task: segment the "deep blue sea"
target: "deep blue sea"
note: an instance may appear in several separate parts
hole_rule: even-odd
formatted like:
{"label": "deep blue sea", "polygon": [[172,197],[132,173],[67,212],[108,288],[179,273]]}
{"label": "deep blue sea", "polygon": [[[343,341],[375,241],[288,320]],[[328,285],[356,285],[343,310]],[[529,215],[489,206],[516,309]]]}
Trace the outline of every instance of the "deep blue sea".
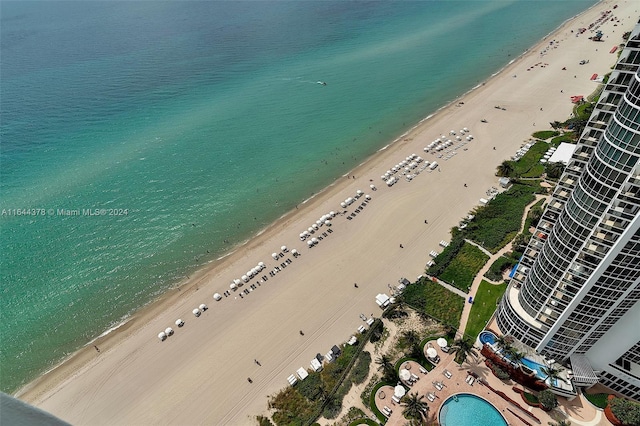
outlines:
{"label": "deep blue sea", "polygon": [[4,1],[0,2],[0,171],[0,390],[10,393],[134,312],[193,271],[237,245],[345,173],[427,115],[490,76],[567,19],[592,5],[596,0],[530,1],[101,1]]}

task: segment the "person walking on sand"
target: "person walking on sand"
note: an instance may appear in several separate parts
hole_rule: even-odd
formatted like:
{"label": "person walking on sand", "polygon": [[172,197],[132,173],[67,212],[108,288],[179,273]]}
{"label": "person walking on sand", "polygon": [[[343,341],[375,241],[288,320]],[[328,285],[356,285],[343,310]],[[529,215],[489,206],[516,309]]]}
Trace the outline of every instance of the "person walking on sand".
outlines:
{"label": "person walking on sand", "polygon": [[95,344],[94,346],[95,349],[99,354],[100,350]]}

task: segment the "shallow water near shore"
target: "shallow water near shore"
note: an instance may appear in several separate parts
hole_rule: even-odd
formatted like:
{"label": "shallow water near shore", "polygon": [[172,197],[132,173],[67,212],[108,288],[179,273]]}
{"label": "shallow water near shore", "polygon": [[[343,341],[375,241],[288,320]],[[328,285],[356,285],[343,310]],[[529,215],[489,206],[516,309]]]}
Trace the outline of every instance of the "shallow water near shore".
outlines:
{"label": "shallow water near shore", "polygon": [[344,174],[428,114],[480,83],[568,18],[592,5],[594,1],[534,2],[353,2],[3,2],[1,32],[3,62],[0,111],[2,115],[1,243],[0,274],[2,337],[0,390],[11,392],[114,325],[203,265],[220,256]]}

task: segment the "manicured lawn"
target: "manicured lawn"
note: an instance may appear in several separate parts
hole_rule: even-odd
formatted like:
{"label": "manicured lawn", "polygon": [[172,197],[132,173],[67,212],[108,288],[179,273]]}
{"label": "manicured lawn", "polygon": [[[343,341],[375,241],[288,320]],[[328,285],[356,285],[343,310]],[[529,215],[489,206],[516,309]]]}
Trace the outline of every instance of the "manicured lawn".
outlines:
{"label": "manicured lawn", "polygon": [[559,131],[549,130],[545,130],[543,131],[539,131],[532,134],[533,137],[538,139],[545,140],[559,135]]}
{"label": "manicured lawn", "polygon": [[471,239],[493,253],[497,252],[513,238],[520,227],[522,217],[525,207],[535,199],[534,193],[540,189],[538,181],[528,184],[516,183],[509,190],[496,196],[488,205],[478,208],[475,213],[475,219],[471,221],[465,230],[467,238]]}
{"label": "manicured lawn", "polygon": [[488,256],[478,248],[470,244],[465,242],[460,250],[443,271],[438,278],[457,287],[466,292],[471,285],[475,276],[488,260]]}
{"label": "manicured lawn", "polygon": [[477,336],[483,329],[495,310],[498,302],[504,293],[507,287],[506,283],[495,285],[483,280],[480,285],[476,293],[465,330],[465,334],[469,336],[475,340]]}
{"label": "manicured lawn", "polygon": [[608,394],[605,393],[593,394],[584,393],[585,397],[594,405],[599,408],[604,409],[608,404]]}
{"label": "manicured lawn", "polygon": [[574,132],[568,132],[564,134],[556,137],[555,137],[551,140],[550,145],[555,147],[559,146],[562,142],[575,144],[576,143],[575,136]]}
{"label": "manicured lawn", "polygon": [[402,299],[410,306],[419,311],[424,312],[431,317],[443,323],[457,328],[459,324],[460,319],[465,300],[458,295],[448,290],[442,286],[425,278],[423,278],[414,284],[407,287],[402,294]]}

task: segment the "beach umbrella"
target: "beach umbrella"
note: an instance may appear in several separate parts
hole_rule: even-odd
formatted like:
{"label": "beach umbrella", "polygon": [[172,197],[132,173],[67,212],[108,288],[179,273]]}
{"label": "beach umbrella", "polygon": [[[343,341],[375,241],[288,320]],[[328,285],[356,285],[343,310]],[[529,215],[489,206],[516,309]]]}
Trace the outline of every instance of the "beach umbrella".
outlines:
{"label": "beach umbrella", "polygon": [[330,217],[334,217],[336,216],[336,212],[334,211],[330,211],[330,213],[328,213],[332,216]]}
{"label": "beach umbrella", "polygon": [[444,348],[448,346],[448,343],[446,339],[441,337],[442,338],[438,338],[436,342],[437,342],[438,346],[441,346],[439,347]]}
{"label": "beach umbrella", "polygon": [[396,396],[398,398],[402,398],[406,393],[406,389],[401,385],[397,385],[394,389],[394,396]]}
{"label": "beach umbrella", "polygon": [[308,240],[307,243],[310,248],[311,246],[312,248],[313,244],[312,240]]}
{"label": "beach umbrella", "polygon": [[428,348],[426,352],[428,357],[431,358],[435,358],[439,355],[437,355],[437,351],[433,348],[432,347]]}
{"label": "beach umbrella", "polygon": [[278,254],[274,252],[273,254],[272,252],[272,258],[275,260],[277,260],[279,256],[278,255]]}
{"label": "beach umbrella", "polygon": [[231,289],[235,290],[237,287],[238,286],[234,283],[231,283],[230,286]]}
{"label": "beach umbrella", "polygon": [[318,230],[319,228],[320,227],[316,224],[312,224],[312,228],[315,230]]}
{"label": "beach umbrella", "polygon": [[[342,208],[346,208],[347,207],[346,203],[342,202],[340,204]],[[384,179],[384,175],[382,178]]]}
{"label": "beach umbrella", "polygon": [[261,269],[264,269],[266,267],[264,263],[265,262],[259,262],[258,265]]}
{"label": "beach umbrella", "polygon": [[304,239],[305,238],[305,234],[304,233],[300,233],[299,236],[300,239]]}
{"label": "beach umbrella", "polygon": [[365,198],[368,200],[371,200],[371,196],[367,194],[366,196],[365,194]]}
{"label": "beach umbrella", "polygon": [[293,249],[291,250],[292,254],[296,255],[294,254],[298,254],[298,251],[296,249]]}
{"label": "beach umbrella", "polygon": [[371,184],[370,187],[370,189],[375,190],[376,186],[375,188],[375,185]]}
{"label": "beach umbrella", "polygon": [[191,312],[197,317],[199,317],[201,313],[201,311],[200,310],[196,308],[197,309],[195,309]]}
{"label": "beach umbrella", "polygon": [[321,220],[317,220],[316,222],[316,226],[320,226],[322,223],[322,221]]}
{"label": "beach umbrella", "polygon": [[222,296],[218,293],[215,293],[213,296],[213,298],[217,301],[221,300]]}
{"label": "beach umbrella", "polygon": [[166,332],[161,332],[158,334],[158,338],[162,341],[164,341],[167,337],[165,333]]}
{"label": "beach umbrella", "polygon": [[239,279],[234,279],[234,283],[237,285],[240,285],[241,284],[241,280]]}
{"label": "beach umbrella", "polygon": [[168,327],[165,329],[165,333],[167,336],[171,336],[174,332],[172,328],[170,327]]}
{"label": "beach umbrella", "polygon": [[249,279],[247,275],[243,275],[241,278],[243,282],[247,283],[249,280]]}
{"label": "beach umbrella", "polygon": [[287,247],[284,245],[282,246],[281,247],[281,251],[286,252],[288,251]]}
{"label": "beach umbrella", "polygon": [[362,195],[363,193],[363,191],[359,190],[358,190],[355,192],[359,195]]}
{"label": "beach umbrella", "polygon": [[465,132],[468,132],[470,130],[466,127],[463,128]]}
{"label": "beach umbrella", "polygon": [[401,369],[399,373],[399,376],[401,380],[407,381],[411,379],[411,375],[408,369]]}
{"label": "beach umbrella", "polygon": [[175,325],[179,327],[182,327],[184,325],[184,321],[182,319],[178,319],[175,321]]}
{"label": "beach umbrella", "polygon": [[313,245],[314,244],[318,244],[319,240],[318,239],[314,237],[315,238],[312,238]]}
{"label": "beach umbrella", "polygon": [[203,311],[206,311],[208,308],[206,304],[200,304],[199,309]]}

